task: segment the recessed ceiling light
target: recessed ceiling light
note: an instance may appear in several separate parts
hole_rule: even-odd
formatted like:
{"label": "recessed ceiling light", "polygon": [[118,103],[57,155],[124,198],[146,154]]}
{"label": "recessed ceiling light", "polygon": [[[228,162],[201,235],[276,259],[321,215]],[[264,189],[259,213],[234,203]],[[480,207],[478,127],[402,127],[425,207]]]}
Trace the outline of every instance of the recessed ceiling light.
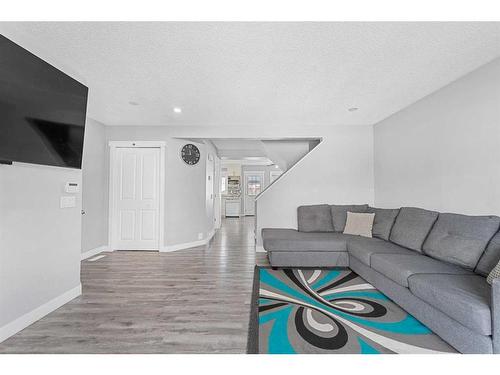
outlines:
{"label": "recessed ceiling light", "polygon": [[360,108],[354,107],[352,107],[347,110],[350,112],[354,112],[358,110]]}
{"label": "recessed ceiling light", "polygon": [[174,113],[181,113],[182,111],[183,110],[179,107],[174,107],[173,110]]}
{"label": "recessed ceiling light", "polygon": [[140,104],[137,102],[133,101],[129,101],[129,104],[134,106],[138,106]]}

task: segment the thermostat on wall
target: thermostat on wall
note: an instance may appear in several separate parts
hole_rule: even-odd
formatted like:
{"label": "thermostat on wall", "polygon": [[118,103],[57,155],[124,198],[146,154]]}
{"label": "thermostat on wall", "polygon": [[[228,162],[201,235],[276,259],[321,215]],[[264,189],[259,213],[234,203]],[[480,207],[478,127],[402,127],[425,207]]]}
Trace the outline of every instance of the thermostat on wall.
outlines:
{"label": "thermostat on wall", "polygon": [[79,191],[79,184],[77,183],[71,182],[67,182],[65,185],[65,192],[68,193],[78,193]]}

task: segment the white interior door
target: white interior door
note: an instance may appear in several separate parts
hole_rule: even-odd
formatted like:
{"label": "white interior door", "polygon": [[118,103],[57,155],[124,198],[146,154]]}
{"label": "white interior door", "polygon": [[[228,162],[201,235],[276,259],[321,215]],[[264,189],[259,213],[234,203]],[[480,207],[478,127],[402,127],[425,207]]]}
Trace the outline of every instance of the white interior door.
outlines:
{"label": "white interior door", "polygon": [[215,196],[214,198],[215,191],[214,186],[215,182],[214,178],[215,172],[215,164],[213,155],[209,154],[207,157],[206,172],[207,177],[206,188],[206,208],[207,218],[210,222],[210,227],[215,226],[214,215],[214,204]]}
{"label": "white interior door", "polygon": [[113,196],[114,202],[112,242],[115,250],[159,250],[159,231],[160,201],[159,195],[160,185],[160,148],[142,148],[136,147],[130,148],[117,148],[114,160],[113,180]]}
{"label": "white interior door", "polygon": [[215,166],[214,189],[214,194],[215,198],[214,207],[214,212],[215,228],[220,230],[221,226],[221,180],[222,182],[220,159],[216,158],[215,161]]}
{"label": "white interior door", "polygon": [[249,171],[245,171],[244,174],[244,209],[245,215],[250,216],[255,215],[255,198],[264,188],[264,171],[254,171],[256,172]]}

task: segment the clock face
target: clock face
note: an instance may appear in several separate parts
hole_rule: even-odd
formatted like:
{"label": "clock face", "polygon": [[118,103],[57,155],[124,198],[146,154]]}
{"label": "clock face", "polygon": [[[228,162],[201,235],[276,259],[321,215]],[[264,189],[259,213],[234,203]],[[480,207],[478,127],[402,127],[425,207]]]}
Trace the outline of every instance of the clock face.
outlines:
{"label": "clock face", "polygon": [[200,152],[198,148],[195,145],[191,144],[187,144],[185,145],[184,145],[181,151],[181,157],[184,162],[189,165],[194,165],[198,163],[200,159]]}

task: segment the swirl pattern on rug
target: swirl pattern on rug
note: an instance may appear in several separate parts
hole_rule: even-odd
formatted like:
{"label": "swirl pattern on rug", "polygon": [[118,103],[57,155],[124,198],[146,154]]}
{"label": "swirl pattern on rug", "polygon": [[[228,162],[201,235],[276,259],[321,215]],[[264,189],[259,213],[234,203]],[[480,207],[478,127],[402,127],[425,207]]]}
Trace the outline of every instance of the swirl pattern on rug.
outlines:
{"label": "swirl pattern on rug", "polygon": [[383,353],[433,353],[454,352],[456,351],[421,323],[356,274],[350,270],[310,270],[290,269],[274,270],[262,268],[258,271],[260,281],[258,307],[259,327],[259,353],[363,353],[368,354]]}

